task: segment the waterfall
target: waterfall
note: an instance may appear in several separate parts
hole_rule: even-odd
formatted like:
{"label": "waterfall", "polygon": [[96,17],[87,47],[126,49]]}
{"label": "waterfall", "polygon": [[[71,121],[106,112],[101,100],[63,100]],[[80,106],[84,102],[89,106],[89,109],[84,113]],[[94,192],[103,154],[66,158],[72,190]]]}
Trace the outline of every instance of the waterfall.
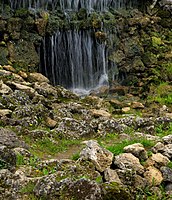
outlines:
{"label": "waterfall", "polygon": [[[109,84],[109,80],[116,80],[116,76],[118,72],[118,70],[114,63],[109,60],[109,54],[110,56],[109,48],[107,48],[106,42],[97,37],[95,31],[92,27],[88,30],[79,30],[75,29],[69,30],[57,30],[53,35],[49,36],[47,35],[43,40],[41,46],[39,50],[40,58],[40,71],[49,78],[54,85],[61,85],[65,87],[74,91],[82,91],[86,92],[101,86]],[[89,14],[93,11],[103,12],[107,11],[111,8],[116,9],[120,9],[137,8],[141,5],[143,5],[144,0],[1,0],[2,9],[6,5],[10,6],[14,10],[22,8],[28,9],[41,10],[39,9],[54,11],[59,9],[64,12],[68,16],[67,12],[73,11],[77,11],[81,8],[85,8]],[[109,30],[105,30],[102,23],[101,31],[102,29],[104,33],[109,33]]]}
{"label": "waterfall", "polygon": [[114,9],[121,9],[136,8],[140,6],[142,1],[134,0],[1,0],[3,5],[7,4],[8,5],[14,10],[22,8],[29,9],[34,9],[53,10],[60,9],[64,11],[77,11],[81,8],[85,8],[89,12],[96,10],[94,11],[99,11],[101,12],[109,10],[110,7]]}
{"label": "waterfall", "polygon": [[108,85],[108,72],[116,71],[115,65],[108,60],[108,50],[103,42],[99,42],[94,35],[94,30],[69,30],[67,31],[57,31],[53,36],[44,38],[42,45],[40,54],[41,56],[41,72],[50,78],[51,82],[55,85],[61,85],[74,91],[88,91],[97,87],[104,85]]}

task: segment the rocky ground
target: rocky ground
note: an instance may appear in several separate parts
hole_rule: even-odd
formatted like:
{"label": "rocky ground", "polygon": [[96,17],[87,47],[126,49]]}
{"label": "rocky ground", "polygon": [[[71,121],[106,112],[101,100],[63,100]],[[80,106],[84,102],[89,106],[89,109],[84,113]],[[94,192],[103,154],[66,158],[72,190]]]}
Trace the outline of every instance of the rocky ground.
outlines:
{"label": "rocky ground", "polygon": [[[39,73],[26,73],[22,71],[16,71],[11,65],[5,65],[0,67],[0,118],[0,199],[9,200],[15,199],[19,200],[36,199],[87,200],[140,199],[172,199],[172,189],[172,109],[171,104],[161,104],[161,100],[157,103],[150,98],[143,100],[128,93],[119,96],[119,91],[125,91],[126,87],[121,87],[108,93],[101,94],[102,87],[96,95],[94,91],[90,96],[80,97],[65,89],[59,86],[54,87],[50,84],[48,79]],[[169,84],[167,92],[172,91]]]}

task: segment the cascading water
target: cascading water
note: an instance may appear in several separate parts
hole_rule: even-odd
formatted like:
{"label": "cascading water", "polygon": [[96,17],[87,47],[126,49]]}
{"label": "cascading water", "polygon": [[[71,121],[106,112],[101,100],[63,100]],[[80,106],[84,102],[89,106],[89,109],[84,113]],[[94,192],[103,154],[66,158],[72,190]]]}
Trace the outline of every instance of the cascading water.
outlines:
{"label": "cascading water", "polygon": [[102,85],[108,85],[108,71],[115,71],[115,66],[112,62],[108,61],[108,50],[105,45],[105,44],[100,42],[95,38],[93,30],[79,30],[81,31],[73,30],[67,31],[59,31],[52,36],[44,39],[40,54],[42,59],[41,60],[41,72],[51,79],[51,81],[54,85],[59,84],[78,92],[85,92]]}
{"label": "cascading water", "polygon": [[36,9],[53,10],[60,9],[64,11],[68,11],[66,10],[73,11],[77,11],[81,8],[84,8],[89,12],[96,10],[94,11],[105,11],[109,10],[110,7],[114,9],[121,9],[133,8],[139,7],[140,4],[138,0],[1,0],[3,5],[8,4],[13,10],[22,8],[31,9]]}

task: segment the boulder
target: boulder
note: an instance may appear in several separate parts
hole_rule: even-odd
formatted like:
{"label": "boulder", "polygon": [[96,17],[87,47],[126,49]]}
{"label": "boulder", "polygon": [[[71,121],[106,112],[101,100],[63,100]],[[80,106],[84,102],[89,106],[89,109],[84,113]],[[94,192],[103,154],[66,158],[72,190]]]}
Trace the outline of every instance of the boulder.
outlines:
{"label": "boulder", "polygon": [[164,182],[168,182],[172,183],[172,169],[168,167],[164,166],[160,168],[161,174],[162,172],[163,180]]}
{"label": "boulder", "polygon": [[102,192],[103,200],[125,200],[123,199],[128,200],[134,200],[134,196],[133,198],[132,196],[127,188],[127,187],[124,186],[120,184],[113,182],[111,183],[103,183],[102,186]]}
{"label": "boulder", "polygon": [[18,90],[20,90],[24,92],[28,95],[32,97],[36,94],[36,92],[33,88],[23,84],[24,83],[20,84],[15,82],[11,82],[7,83],[9,84],[13,87],[14,87]]}
{"label": "boulder", "polygon": [[116,99],[112,99],[109,101],[112,106],[116,109],[120,109],[124,107],[124,103],[121,102]]}
{"label": "boulder", "polygon": [[26,72],[20,71],[17,73],[24,79],[28,78],[28,76]]}
{"label": "boulder", "polygon": [[172,135],[169,135],[162,137],[162,141],[166,144],[172,144]]}
{"label": "boulder", "polygon": [[5,146],[0,145],[0,169],[11,169],[16,166],[16,156],[14,152],[12,150]]}
{"label": "boulder", "polygon": [[147,180],[150,185],[156,186],[160,185],[163,180],[162,173],[156,168],[152,166],[150,166],[150,168],[149,166],[144,174],[145,179]]}
{"label": "boulder", "polygon": [[155,153],[157,154],[152,154],[146,162],[147,165],[150,166],[154,166],[158,168],[160,168],[162,166],[166,166],[170,161],[168,158],[160,153]]}
{"label": "boulder", "polygon": [[115,182],[121,184],[121,180],[120,180],[118,175],[116,171],[109,168],[107,168],[104,172],[104,178],[106,182]]}
{"label": "boulder", "polygon": [[12,112],[11,110],[7,109],[0,109],[0,117],[6,116],[10,116]]}
{"label": "boulder", "polygon": [[5,85],[1,79],[0,82],[0,94],[7,94],[12,93],[12,89],[8,86],[6,84]]}
{"label": "boulder", "polygon": [[100,109],[101,110],[92,109],[91,112],[93,116],[98,117],[103,117],[107,118],[111,117],[111,114],[108,112],[104,110]]}
{"label": "boulder", "polygon": [[138,102],[132,102],[131,107],[131,108],[136,109],[143,109],[144,107],[144,105],[142,103]]}
{"label": "boulder", "polygon": [[2,67],[6,70],[11,71],[9,72],[14,72],[15,74],[16,70],[10,65],[5,65]]}
{"label": "boulder", "polygon": [[46,125],[50,128],[54,128],[56,126],[57,122],[49,117],[46,117],[45,121]]}
{"label": "boulder", "polygon": [[34,189],[34,191],[37,197],[41,198],[42,197],[50,199],[60,199],[58,200],[67,199],[74,199],[87,200],[85,199],[94,200],[102,200],[101,189],[99,185],[96,182],[85,179],[81,179],[74,181],[70,179],[66,178],[59,182],[55,180],[58,175],[54,174],[45,177],[39,180]]}
{"label": "boulder", "polygon": [[123,113],[127,113],[132,109],[129,107],[123,107],[122,110]]}
{"label": "boulder", "polygon": [[144,170],[144,167],[140,164],[139,159],[130,153],[122,153],[122,154],[115,156],[114,163],[118,168],[125,170],[128,169],[126,170],[130,169],[135,171],[139,174],[143,174]]}
{"label": "boulder", "polygon": [[40,73],[39,73],[33,72],[35,73],[30,73],[28,77],[28,79],[32,82],[41,82],[39,83],[44,82],[49,83],[49,79]]}
{"label": "boulder", "polygon": [[165,187],[165,191],[167,195],[171,196],[172,194],[172,183],[167,183],[167,185]]}
{"label": "boulder", "polygon": [[165,156],[166,156],[170,159],[172,159],[172,144],[167,144],[169,145],[165,145],[165,147],[161,153]]}
{"label": "boulder", "polygon": [[163,143],[159,142],[152,148],[152,152],[155,153],[159,152],[163,152],[163,151],[165,147],[165,145]]}
{"label": "boulder", "polygon": [[36,82],[35,81],[34,88],[37,92],[45,97],[49,97],[50,99],[50,96],[56,97],[58,96],[58,92],[57,92],[56,88],[46,82]]}
{"label": "boulder", "polygon": [[100,146],[97,142],[97,141],[90,140],[85,142],[86,144],[86,148],[83,149],[80,153],[80,159],[83,160],[88,160],[92,162],[95,166],[98,171],[101,172],[105,171],[105,169],[111,166],[113,158],[113,154],[109,151]]}
{"label": "boulder", "polygon": [[146,160],[148,158],[147,153],[144,147],[141,143],[134,143],[136,144],[129,145],[125,147],[124,146],[124,151],[127,153],[131,153],[135,156],[141,160]]}
{"label": "boulder", "polygon": [[4,128],[0,128],[0,145],[4,145],[8,147],[8,148],[23,147],[27,148],[27,146],[23,141],[19,140],[19,139],[15,133],[9,129]]}

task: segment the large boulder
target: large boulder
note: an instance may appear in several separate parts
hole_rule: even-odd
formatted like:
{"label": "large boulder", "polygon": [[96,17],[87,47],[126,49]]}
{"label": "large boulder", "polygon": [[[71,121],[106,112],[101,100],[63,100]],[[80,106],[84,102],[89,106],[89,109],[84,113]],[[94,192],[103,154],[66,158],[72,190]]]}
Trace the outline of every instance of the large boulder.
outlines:
{"label": "large boulder", "polygon": [[125,147],[124,146],[124,151],[127,153],[131,153],[135,156],[141,160],[146,160],[148,158],[147,153],[143,145],[139,143],[134,143],[136,144],[129,145]]}
{"label": "large boulder", "polygon": [[92,162],[95,166],[98,171],[101,172],[105,171],[105,169],[111,166],[113,158],[113,154],[109,151],[100,146],[96,141],[91,140],[86,142],[86,146],[80,153],[80,159],[83,160],[88,160]]}
{"label": "large boulder", "polygon": [[123,170],[127,170],[130,169],[138,173],[139,174],[143,174],[144,170],[144,167],[140,164],[139,159],[130,153],[123,153],[117,156],[115,156],[114,161],[115,166],[116,166],[121,169]]}
{"label": "large boulder", "polygon": [[70,179],[65,179],[59,182],[57,181],[55,175],[50,175],[39,180],[35,187],[34,191],[36,196],[38,197],[42,197],[55,200],[56,199],[62,200],[64,199],[68,199],[87,200],[85,199],[94,200],[102,200],[101,193],[101,189],[97,183],[96,182],[85,179],[81,179],[74,181]]}
{"label": "large boulder", "polygon": [[158,186],[162,183],[163,179],[162,174],[158,169],[152,166],[150,166],[150,168],[149,166],[144,174],[145,179],[147,180],[149,184],[154,186]]}

